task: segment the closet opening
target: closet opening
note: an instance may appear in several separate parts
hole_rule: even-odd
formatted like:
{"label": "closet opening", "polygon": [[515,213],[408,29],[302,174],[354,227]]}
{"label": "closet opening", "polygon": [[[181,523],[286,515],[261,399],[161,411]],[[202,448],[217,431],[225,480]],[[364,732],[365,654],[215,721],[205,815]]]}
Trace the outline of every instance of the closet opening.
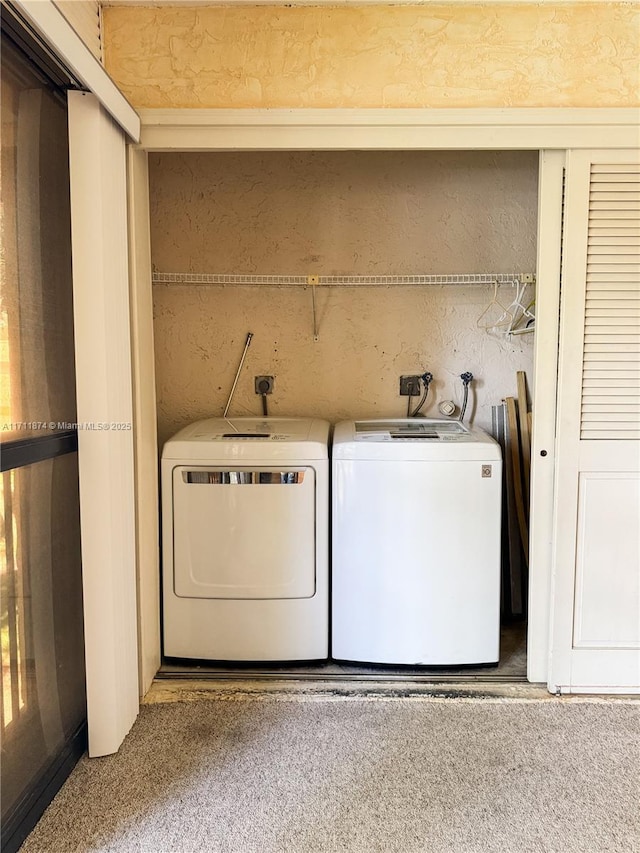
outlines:
{"label": "closet opening", "polygon": [[[222,416],[237,374],[229,416],[260,418],[265,411],[257,380],[272,377],[269,416],[316,418],[330,421],[404,418],[420,405],[421,385],[413,399],[400,394],[401,377],[431,375],[428,394],[416,418],[457,420],[465,407],[464,422],[487,432],[501,442],[504,469],[499,661],[497,666],[397,667],[328,661],[300,663],[231,662],[165,657],[157,677],[282,678],[333,680],[526,681],[528,487],[531,414],[535,393],[533,373],[538,186],[538,151],[347,151],[150,152],[149,177],[158,439],[159,450],[179,429],[199,420]],[[249,331],[253,338],[239,373],[239,360]]]}

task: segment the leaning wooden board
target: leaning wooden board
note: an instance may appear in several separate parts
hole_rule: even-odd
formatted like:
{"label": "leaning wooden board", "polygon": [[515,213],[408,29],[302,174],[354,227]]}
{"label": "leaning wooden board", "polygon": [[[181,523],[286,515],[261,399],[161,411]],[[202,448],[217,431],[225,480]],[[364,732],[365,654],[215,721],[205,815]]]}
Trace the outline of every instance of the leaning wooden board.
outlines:
{"label": "leaning wooden board", "polygon": [[530,455],[531,451],[530,440],[530,435],[526,381],[526,375],[524,371],[517,371],[518,410],[522,461],[522,468],[524,481],[523,494],[525,508],[528,509],[529,503],[530,475]]}
{"label": "leaning wooden board", "polygon": [[502,613],[508,617],[518,617],[524,615],[525,609],[523,597],[525,580],[524,575],[523,551],[516,511],[507,421],[506,406],[503,401],[501,404],[492,406],[492,434],[501,446],[503,461],[503,485],[502,560]]}
{"label": "leaning wooden board", "polygon": [[528,568],[528,528],[520,463],[520,444],[517,413],[515,400],[512,396],[505,399],[509,431],[511,461],[518,522],[526,564]]}

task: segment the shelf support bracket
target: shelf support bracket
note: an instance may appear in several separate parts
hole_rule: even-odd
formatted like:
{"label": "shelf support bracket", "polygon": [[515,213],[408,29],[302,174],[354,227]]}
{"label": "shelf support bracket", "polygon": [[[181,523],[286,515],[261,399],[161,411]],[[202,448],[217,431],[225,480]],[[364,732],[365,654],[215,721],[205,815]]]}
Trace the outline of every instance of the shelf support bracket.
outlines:
{"label": "shelf support bracket", "polygon": [[309,275],[307,279],[309,285],[311,289],[312,307],[313,340],[317,342],[319,338],[317,321],[316,298],[316,287],[319,282],[319,276],[315,275]]}

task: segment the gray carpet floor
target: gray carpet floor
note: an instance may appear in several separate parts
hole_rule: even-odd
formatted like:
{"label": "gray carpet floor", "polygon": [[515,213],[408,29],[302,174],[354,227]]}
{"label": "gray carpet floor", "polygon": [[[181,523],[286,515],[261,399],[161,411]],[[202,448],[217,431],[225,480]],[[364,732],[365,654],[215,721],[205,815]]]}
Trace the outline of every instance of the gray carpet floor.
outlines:
{"label": "gray carpet floor", "polygon": [[640,701],[559,699],[527,700],[340,697],[285,698],[266,695],[258,698],[216,699],[145,706],[119,754],[101,759],[83,759],[22,847],[22,853],[103,853],[277,853],[396,853],[634,853],[640,850]]}

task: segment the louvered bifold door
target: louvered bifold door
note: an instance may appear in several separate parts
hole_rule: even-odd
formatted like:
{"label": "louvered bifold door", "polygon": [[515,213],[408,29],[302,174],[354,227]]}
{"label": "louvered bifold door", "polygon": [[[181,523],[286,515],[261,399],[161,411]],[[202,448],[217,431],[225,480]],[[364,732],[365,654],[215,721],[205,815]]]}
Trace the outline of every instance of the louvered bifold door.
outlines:
{"label": "louvered bifold door", "polygon": [[565,216],[563,228],[562,283],[556,440],[556,487],[554,515],[551,688],[577,692],[640,692],[640,151],[567,151]]}
{"label": "louvered bifold door", "polygon": [[640,437],[640,165],[631,163],[592,163],[590,171],[589,216],[587,250],[586,299],[584,330],[584,355],[581,415],[581,439],[632,439]]}

